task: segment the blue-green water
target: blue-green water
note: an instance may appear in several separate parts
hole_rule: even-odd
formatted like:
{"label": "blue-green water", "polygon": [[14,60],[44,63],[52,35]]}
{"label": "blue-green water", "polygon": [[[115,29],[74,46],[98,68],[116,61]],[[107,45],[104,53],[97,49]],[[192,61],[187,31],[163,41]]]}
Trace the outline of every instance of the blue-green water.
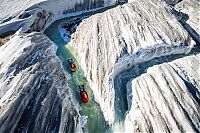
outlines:
{"label": "blue-green water", "polygon": [[87,83],[87,82],[82,70],[81,71],[81,67],[78,63],[78,69],[76,72],[72,73],[69,69],[69,65],[67,59],[71,58],[75,58],[67,47],[65,42],[62,39],[59,34],[58,27],[61,23],[70,19],[71,18],[67,18],[55,22],[49,27],[45,30],[45,34],[56,44],[58,48],[56,53],[62,61],[64,68],[67,72],[71,74],[72,78],[70,82],[70,85],[72,89],[73,94],[79,102],[80,106],[81,104],[82,109],[80,112],[81,115],[85,115],[88,116],[86,128],[82,129],[86,132],[93,133],[100,133],[104,132],[109,128],[107,123],[104,118],[99,105],[94,101],[94,97],[92,91],[88,85],[89,84],[86,84],[86,91],[88,92],[89,98],[89,102],[85,104],[80,101],[79,90],[78,86],[80,82],[84,82]]}
{"label": "blue-green water", "polygon": [[81,104],[82,109],[79,114],[83,115],[88,116],[87,122],[87,126],[84,129],[85,132],[94,133],[102,133],[106,131],[110,128],[104,118],[103,114],[99,105],[95,102],[94,97],[94,96],[90,87],[86,83],[86,91],[88,92],[89,98],[89,102],[86,104],[81,102],[80,99],[78,86],[80,82],[87,82],[80,65],[78,63],[78,69],[75,73],[71,73],[67,59],[71,58],[75,58],[67,47],[66,44],[61,37],[58,30],[60,24],[61,24],[74,18],[82,17],[86,17],[99,13],[103,12],[107,10],[115,7],[119,5],[120,4],[116,4],[116,5],[111,6],[103,8],[104,9],[99,9],[93,12],[90,12],[75,16],[76,17],[69,17],[58,20],[54,22],[46,29],[44,33],[56,44],[58,48],[56,53],[62,61],[64,68],[67,72],[71,74],[72,78],[70,85],[72,89],[73,94],[79,102],[80,106]]}

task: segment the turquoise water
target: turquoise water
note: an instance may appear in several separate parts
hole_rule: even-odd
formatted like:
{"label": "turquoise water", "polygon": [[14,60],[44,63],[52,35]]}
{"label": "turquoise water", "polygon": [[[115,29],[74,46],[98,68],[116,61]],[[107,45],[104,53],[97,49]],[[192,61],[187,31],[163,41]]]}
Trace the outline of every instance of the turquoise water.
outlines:
{"label": "turquoise water", "polygon": [[70,82],[70,86],[72,89],[73,94],[79,102],[80,106],[81,104],[82,109],[80,112],[81,115],[85,115],[88,116],[86,128],[82,129],[86,132],[93,133],[100,133],[104,132],[109,128],[107,123],[104,118],[99,105],[94,101],[94,97],[91,88],[86,83],[86,91],[88,92],[89,98],[89,102],[85,104],[80,101],[79,90],[78,86],[80,82],[84,82],[87,83],[86,77],[85,79],[82,69],[81,71],[81,67],[78,63],[78,69],[76,72],[72,73],[69,69],[69,65],[67,59],[72,58],[76,59],[75,58],[65,44],[65,43],[62,39],[59,34],[58,27],[61,23],[70,19],[70,18],[66,19],[63,19],[59,21],[54,22],[50,27],[45,30],[45,33],[58,47],[56,54],[61,60],[63,64],[64,68],[67,72],[71,74],[72,78],[72,79]]}

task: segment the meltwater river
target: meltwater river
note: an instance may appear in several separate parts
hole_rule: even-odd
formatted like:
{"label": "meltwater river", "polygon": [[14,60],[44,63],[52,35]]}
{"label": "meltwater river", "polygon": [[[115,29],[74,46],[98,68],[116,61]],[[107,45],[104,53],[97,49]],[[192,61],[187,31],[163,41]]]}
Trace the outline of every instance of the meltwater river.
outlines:
{"label": "meltwater river", "polygon": [[74,59],[73,55],[67,47],[66,43],[64,42],[59,33],[58,28],[60,24],[72,18],[72,17],[68,18],[67,18],[56,21],[47,28],[44,33],[56,44],[58,48],[56,53],[58,57],[59,57],[63,64],[64,69],[69,73],[70,73],[72,77],[70,85],[72,89],[73,95],[75,96],[79,103],[82,108],[82,109],[79,113],[83,116],[88,116],[87,121],[87,123],[83,130],[84,132],[95,133],[102,133],[109,129],[109,127],[103,116],[103,114],[101,110],[99,105],[95,102],[94,97],[92,91],[88,85],[86,84],[86,91],[88,92],[89,98],[89,102],[85,104],[80,101],[79,90],[78,86],[80,82],[85,82],[87,83],[86,78],[85,78],[82,70],[80,65],[78,65],[78,69],[76,72],[72,73],[71,73],[69,69],[69,65],[67,59],[72,58]]}

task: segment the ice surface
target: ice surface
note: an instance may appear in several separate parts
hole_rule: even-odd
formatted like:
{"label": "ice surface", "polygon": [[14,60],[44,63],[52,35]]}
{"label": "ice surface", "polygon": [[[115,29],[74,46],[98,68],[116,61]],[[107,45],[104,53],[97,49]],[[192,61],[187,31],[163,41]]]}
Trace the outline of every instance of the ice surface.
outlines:
{"label": "ice surface", "polygon": [[155,4],[155,1],[147,1],[141,0],[139,1],[135,1],[92,16],[83,20],[81,24],[77,27],[76,31],[73,35],[70,43],[73,47],[92,89],[93,89],[96,100],[98,101],[104,113],[105,118],[112,124],[115,120],[115,108],[114,110],[115,97],[114,78],[121,72],[132,67],[135,64],[150,60],[157,57],[173,54],[188,53],[195,43],[189,34],[184,29],[182,26],[170,12],[170,8],[166,7],[161,4]]}
{"label": "ice surface", "polygon": [[70,90],[69,86],[70,78],[64,72],[62,68],[61,64],[56,55],[56,50],[53,44],[46,36],[41,33],[33,33],[25,35],[14,35],[10,41],[6,44],[0,48],[0,60],[1,64],[0,71],[0,132],[15,132],[19,131],[36,132],[38,131],[43,132],[71,132],[80,131],[79,119],[79,115],[74,105],[71,100],[72,99]]}
{"label": "ice surface", "polygon": [[58,19],[60,19],[64,17],[71,16],[83,13],[84,12],[116,4],[118,0],[64,0],[57,0],[56,2],[53,0],[28,0],[30,1],[24,0],[13,0],[15,1],[2,0],[2,2],[0,6],[0,34],[7,32],[8,32],[8,29],[14,31],[18,30],[21,27],[23,27],[22,31],[41,31],[54,21]]}
{"label": "ice surface", "polygon": [[200,18],[199,20],[200,16],[200,12],[199,7],[200,9],[200,4],[199,0],[184,0],[182,1],[175,6],[175,10],[177,11],[176,16],[177,14],[177,17],[183,25],[187,30],[194,38],[199,44],[200,42]]}
{"label": "ice surface", "polygon": [[199,120],[200,122],[200,105],[200,77],[200,54],[196,55],[190,56],[176,60],[172,62],[154,66],[149,68],[146,73],[132,80],[128,83],[127,87],[131,89],[132,93],[131,92],[132,97],[128,100],[132,105],[128,114],[125,121],[126,128],[126,132],[150,132],[148,131],[157,132],[198,132],[200,129]]}
{"label": "ice surface", "polygon": [[[152,59],[157,58],[161,59],[164,56],[178,54],[184,55],[189,52],[195,43],[189,34],[197,41],[199,40],[199,4],[198,0],[183,0],[174,7],[170,7],[161,0],[142,0],[138,1],[134,0],[129,0],[130,3],[122,5],[110,10],[90,16],[82,21],[72,36],[70,34],[70,45],[72,46],[89,82],[90,86],[93,90],[96,100],[100,105],[106,119],[112,128],[113,132],[151,132],[200,132],[199,126],[200,116],[199,117],[200,94],[199,90],[200,84],[199,75],[200,71],[199,62],[200,55],[195,55],[179,59],[169,63],[165,63],[144,69],[145,74],[140,75],[140,70],[138,66],[143,62],[149,61],[150,65]],[[81,127],[86,124],[87,118],[78,114],[78,107],[73,105],[78,103],[71,93],[69,88],[70,76],[65,74],[55,53],[56,49],[51,41],[41,33],[22,34],[23,32],[42,31],[55,20],[93,10],[114,4],[119,0],[59,0],[55,2],[55,0],[15,0],[11,1],[5,0],[0,0],[0,34],[11,31],[15,31],[20,28],[19,33],[13,36],[9,42],[0,48],[0,132],[15,132],[19,131],[46,132],[82,132]],[[120,76],[128,77],[133,74],[133,76],[139,73],[135,79],[131,79],[127,86],[119,87],[121,85]],[[123,72],[128,70],[135,67],[138,72],[122,75]],[[127,92],[128,103],[119,95],[126,96],[123,92]],[[181,12],[185,13],[189,18],[182,16]],[[67,31],[61,31],[62,36]],[[177,10],[175,15],[174,9]]]}

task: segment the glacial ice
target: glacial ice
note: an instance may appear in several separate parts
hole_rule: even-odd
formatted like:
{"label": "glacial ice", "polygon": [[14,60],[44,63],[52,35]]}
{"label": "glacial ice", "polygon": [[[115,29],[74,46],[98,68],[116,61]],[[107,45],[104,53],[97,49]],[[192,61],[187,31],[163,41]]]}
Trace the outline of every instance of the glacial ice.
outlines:
{"label": "glacial ice", "polygon": [[129,97],[129,104],[131,104],[130,110],[127,115],[125,120],[126,132],[198,132],[200,129],[200,113],[199,115],[200,109],[200,71],[200,54],[196,55],[188,56],[184,58],[178,59],[172,62],[166,63],[148,68],[147,73],[143,74],[136,78],[129,81],[127,85],[127,89],[132,91]]}
{"label": "glacial ice", "polygon": [[[164,0],[177,3],[174,7],[168,5],[161,0],[128,0],[129,3],[114,8],[88,17],[83,20],[69,39],[71,39],[69,43],[82,67],[85,74],[94,93],[96,101],[99,103],[106,119],[112,128],[107,132],[200,132],[200,127],[199,123],[200,119],[199,110],[200,100],[200,78],[200,55],[193,55],[178,59],[171,62],[154,65],[147,67],[141,76],[139,65],[144,62],[151,62],[152,59],[165,57],[169,55],[188,54],[195,44],[194,40],[199,43],[199,0],[184,0],[178,3],[173,0]],[[56,49],[53,43],[42,33],[23,34],[23,32],[42,31],[56,20],[66,17],[72,16],[114,4],[119,0],[59,0],[55,2],[54,0],[15,0],[11,1],[3,0],[0,6],[0,34],[4,33],[11,30],[15,31],[21,28],[18,33],[12,36],[10,41],[0,48],[0,132],[71,132],[82,132],[82,127],[87,123],[87,116],[80,116],[78,112],[78,103],[71,93],[69,88],[70,76],[65,73],[59,60],[55,53]],[[130,79],[126,86],[121,87],[123,81],[119,80],[123,75],[123,78],[136,77],[134,79]],[[135,73],[129,73],[125,71],[136,68]],[[140,76],[135,76],[137,72]],[[125,95],[126,101],[122,95]]]}
{"label": "glacial ice", "polygon": [[183,25],[187,30],[199,44],[200,42],[200,22],[199,15],[200,17],[200,12],[199,7],[200,9],[200,4],[199,0],[184,0],[182,1],[175,6],[176,12],[177,10],[176,16],[177,14],[177,17]]}
{"label": "glacial ice", "polygon": [[69,86],[70,79],[69,76],[64,73],[63,69],[59,60],[55,53],[56,53],[56,49],[54,45],[46,36],[41,33],[30,33],[32,34],[14,35],[9,42],[7,42],[4,46],[0,47],[0,60],[1,64],[0,71],[0,132],[38,132],[73,132],[80,131],[79,114],[75,106],[71,100],[72,98]]}
{"label": "glacial ice", "polygon": [[97,101],[100,105],[104,114],[106,120],[112,125],[115,120],[115,109],[114,105],[115,101],[115,91],[114,80],[117,75],[121,72],[132,67],[133,65],[150,60],[156,57],[164,56],[174,54],[179,54],[188,53],[195,43],[191,37],[177,20],[171,13],[171,9],[161,4],[157,6],[156,1],[149,1],[142,0],[138,1],[134,1],[130,3],[122,5],[104,12],[92,16],[83,20],[81,24],[77,27],[76,32],[72,36],[71,42],[69,43],[74,48],[75,52],[93,91]]}
{"label": "glacial ice", "polygon": [[22,27],[22,32],[24,32],[29,31],[27,32],[36,31],[42,31],[47,27],[53,22],[56,20],[66,17],[72,16],[93,10],[96,10],[97,8],[101,8],[113,5],[117,3],[117,0],[64,0],[57,0],[56,2],[53,0],[32,0],[28,1],[26,0],[22,0],[18,1],[18,0],[11,1],[3,0],[3,1],[0,6],[0,34],[7,33],[5,32],[11,31],[15,31]]}

